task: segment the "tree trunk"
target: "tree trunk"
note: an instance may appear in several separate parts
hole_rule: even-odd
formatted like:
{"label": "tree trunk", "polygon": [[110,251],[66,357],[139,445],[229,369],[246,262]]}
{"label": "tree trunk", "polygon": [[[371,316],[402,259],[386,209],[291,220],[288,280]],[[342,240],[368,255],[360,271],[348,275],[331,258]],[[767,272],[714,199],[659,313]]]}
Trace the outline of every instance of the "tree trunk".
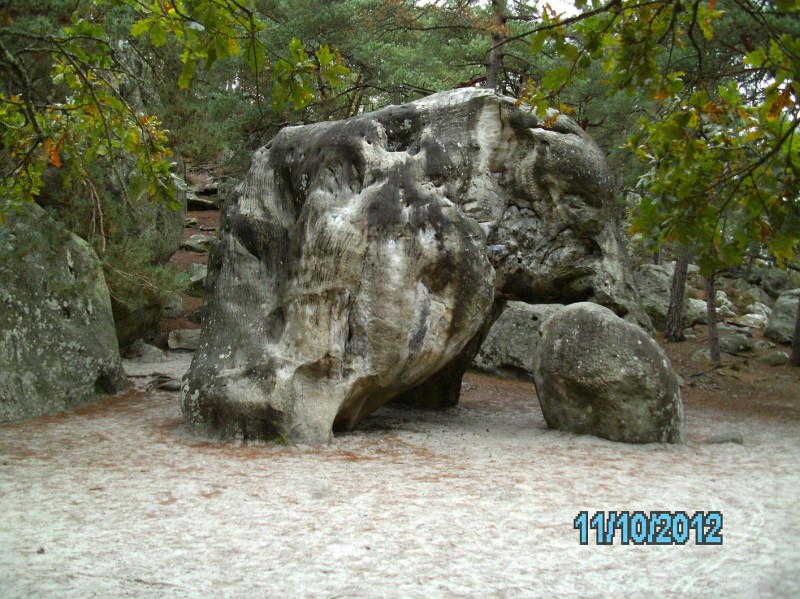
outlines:
{"label": "tree trunk", "polygon": [[492,4],[494,16],[492,35],[492,45],[489,56],[486,75],[486,89],[496,90],[498,86],[500,71],[502,66],[504,55],[505,31],[505,25],[507,20],[506,9],[506,0],[492,0]]}
{"label": "tree trunk", "polygon": [[715,295],[714,272],[706,277],[705,282],[706,303],[707,305],[709,346],[711,361],[716,366],[721,366],[721,354],[719,342],[719,335],[717,327],[717,322],[715,302]]}
{"label": "tree trunk", "polygon": [[800,367],[800,298],[799,298],[794,330],[792,345],[792,351],[789,362],[790,366]]}
{"label": "tree trunk", "polygon": [[684,297],[689,259],[689,253],[687,249],[681,246],[678,250],[674,274],[672,280],[669,306],[667,316],[666,331],[665,336],[666,340],[678,342],[685,341],[685,337],[683,333],[682,320],[684,305]]}
{"label": "tree trunk", "polygon": [[660,265],[662,262],[662,248],[660,243],[654,251],[653,256],[653,264],[656,265]]}

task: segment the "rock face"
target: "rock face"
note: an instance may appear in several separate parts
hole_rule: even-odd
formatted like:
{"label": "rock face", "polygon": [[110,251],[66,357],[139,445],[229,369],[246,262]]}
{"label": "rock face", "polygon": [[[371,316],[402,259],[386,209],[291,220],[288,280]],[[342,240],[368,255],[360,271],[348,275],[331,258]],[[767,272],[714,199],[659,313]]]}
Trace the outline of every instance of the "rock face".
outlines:
{"label": "rock face", "polygon": [[560,310],[542,326],[539,347],[534,364],[534,375],[537,393],[546,420],[550,428],[584,434],[591,434],[614,441],[635,442],[682,442],[684,438],[683,409],[678,380],[663,350],[640,328],[624,321],[602,306],[586,303],[577,303]]}
{"label": "rock face", "polygon": [[26,418],[87,403],[99,395],[116,392],[127,385],[121,365],[108,291],[98,259],[86,242],[63,229],[37,206],[33,204],[0,227],[0,382],[0,422]]}
{"label": "rock face", "polygon": [[791,344],[794,335],[795,321],[800,301],[800,288],[786,291],[779,296],[775,304],[764,332],[764,336],[776,342],[786,344]]}
{"label": "rock face", "polygon": [[539,339],[539,330],[543,322],[562,308],[563,304],[541,304],[533,305],[520,302],[509,302],[500,317],[493,325],[490,332],[473,361],[473,366],[480,370],[494,374],[503,374],[533,380],[533,362]]}
{"label": "rock face", "polygon": [[191,428],[204,433],[263,438],[282,436],[294,441],[330,441],[332,428],[348,429],[381,405],[399,396],[417,405],[451,405],[457,400],[461,376],[507,299],[532,303],[589,301],[604,302],[626,317],[645,323],[612,210],[609,171],[600,150],[576,124],[562,117],[549,124],[490,91],[457,90],[341,121],[285,129],[255,155],[251,171],[228,207],[210,259],[202,335],[182,392],[182,409]]}

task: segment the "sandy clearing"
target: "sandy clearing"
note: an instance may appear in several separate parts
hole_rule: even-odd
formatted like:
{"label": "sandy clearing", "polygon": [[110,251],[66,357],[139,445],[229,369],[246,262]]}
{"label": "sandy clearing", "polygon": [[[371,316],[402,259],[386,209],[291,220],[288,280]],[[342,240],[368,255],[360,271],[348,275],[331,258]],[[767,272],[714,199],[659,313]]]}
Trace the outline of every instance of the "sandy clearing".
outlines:
{"label": "sandy clearing", "polygon": [[[409,597],[656,596],[800,597],[800,423],[727,415],[716,410],[687,408],[687,446],[631,446],[547,430],[530,384],[467,375],[461,406],[438,413],[385,407],[352,433],[338,436],[331,447],[283,447],[234,441],[213,442],[192,437],[183,428],[176,393],[137,391],[65,414],[0,426],[0,592],[3,597]],[[723,546],[581,546],[571,523],[580,510],[649,510],[723,511]],[[167,362],[155,365],[125,364],[141,388],[156,372],[178,376],[188,367],[188,354],[171,353]],[[730,431],[742,432],[744,444],[704,444],[702,438]]]}

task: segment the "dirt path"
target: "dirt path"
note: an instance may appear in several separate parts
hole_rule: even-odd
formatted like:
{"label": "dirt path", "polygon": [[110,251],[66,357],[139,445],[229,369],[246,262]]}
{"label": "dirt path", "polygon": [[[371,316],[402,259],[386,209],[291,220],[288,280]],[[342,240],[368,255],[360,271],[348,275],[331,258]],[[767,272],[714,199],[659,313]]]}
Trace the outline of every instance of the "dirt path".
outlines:
{"label": "dirt path", "polygon": [[[800,421],[797,401],[775,400],[767,410],[732,410],[705,397],[687,399],[688,445],[626,445],[546,430],[532,385],[471,374],[465,379],[462,405],[439,413],[385,407],[352,433],[338,436],[331,447],[291,447],[208,441],[189,436],[183,427],[176,393],[138,391],[69,413],[0,427],[0,584],[4,597],[203,597],[207,596],[372,597],[691,596],[800,597],[800,573],[795,562],[800,551]],[[723,546],[613,546],[581,545],[573,521],[581,510],[649,510],[721,511],[724,517]],[[125,364],[141,387],[157,373],[179,376],[189,363],[187,354],[171,354],[167,362],[150,367]],[[699,440],[735,430],[743,436],[744,444],[705,444]]]}

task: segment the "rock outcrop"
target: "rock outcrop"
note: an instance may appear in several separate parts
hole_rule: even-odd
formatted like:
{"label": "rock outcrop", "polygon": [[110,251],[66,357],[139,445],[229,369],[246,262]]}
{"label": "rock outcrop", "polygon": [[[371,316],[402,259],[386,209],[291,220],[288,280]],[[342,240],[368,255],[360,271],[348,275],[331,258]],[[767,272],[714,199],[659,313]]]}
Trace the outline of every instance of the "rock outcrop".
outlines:
{"label": "rock outcrop", "polygon": [[331,440],[332,428],[348,429],[385,402],[401,397],[417,405],[450,405],[457,400],[461,376],[507,299],[535,303],[593,301],[610,305],[620,315],[646,324],[613,213],[608,166],[598,148],[576,124],[563,117],[545,120],[488,91],[456,90],[341,121],[285,129],[255,154],[251,171],[228,206],[210,258],[202,335],[182,392],[182,409],[191,429],[212,434],[316,442]]}
{"label": "rock outcrop", "polygon": [[795,329],[795,324],[797,312],[800,307],[800,288],[783,292],[778,298],[770,315],[768,323],[764,331],[764,336],[776,342],[784,344],[788,344],[792,343]]}
{"label": "rock outcrop", "polygon": [[576,303],[562,309],[544,323],[534,365],[534,376],[537,393],[545,419],[551,428],[583,434],[591,434],[614,441],[641,443],[652,442],[682,442],[685,438],[683,409],[678,380],[665,353],[641,328],[626,322],[604,307],[588,303]]}
{"label": "rock outcrop", "polygon": [[108,291],[98,258],[86,242],[62,228],[36,205],[31,204],[0,227],[0,384],[0,422],[31,417],[87,403],[102,395],[116,392],[126,386],[126,378],[122,369]]}

